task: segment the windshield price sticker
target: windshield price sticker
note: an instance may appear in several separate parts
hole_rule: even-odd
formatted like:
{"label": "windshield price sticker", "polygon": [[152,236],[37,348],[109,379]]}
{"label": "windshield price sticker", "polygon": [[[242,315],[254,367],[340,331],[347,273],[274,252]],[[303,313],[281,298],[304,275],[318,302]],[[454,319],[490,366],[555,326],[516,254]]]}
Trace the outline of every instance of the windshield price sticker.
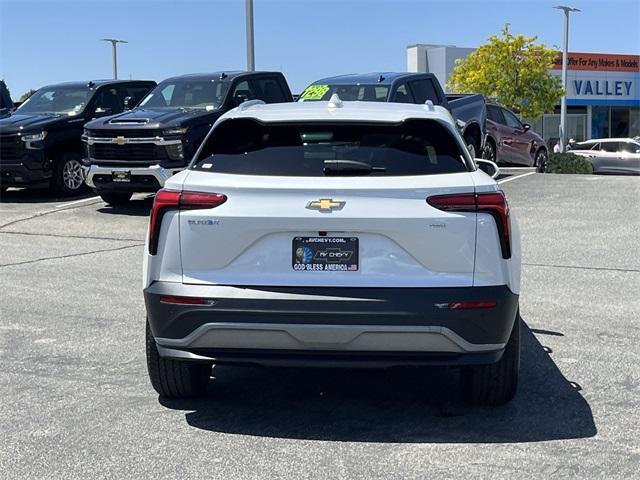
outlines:
{"label": "windshield price sticker", "polygon": [[301,96],[302,99],[307,100],[321,100],[325,94],[329,91],[329,85],[311,85],[305,90]]}

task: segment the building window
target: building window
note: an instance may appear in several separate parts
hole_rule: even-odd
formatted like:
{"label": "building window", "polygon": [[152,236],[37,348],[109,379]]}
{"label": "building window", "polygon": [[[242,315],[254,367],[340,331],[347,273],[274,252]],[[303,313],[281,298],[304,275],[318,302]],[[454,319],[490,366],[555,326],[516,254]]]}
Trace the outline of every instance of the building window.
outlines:
{"label": "building window", "polygon": [[640,108],[632,108],[629,112],[629,137],[633,137],[640,136]]}
{"label": "building window", "polygon": [[591,138],[609,138],[609,107],[601,107],[593,106],[592,109],[592,113]]}

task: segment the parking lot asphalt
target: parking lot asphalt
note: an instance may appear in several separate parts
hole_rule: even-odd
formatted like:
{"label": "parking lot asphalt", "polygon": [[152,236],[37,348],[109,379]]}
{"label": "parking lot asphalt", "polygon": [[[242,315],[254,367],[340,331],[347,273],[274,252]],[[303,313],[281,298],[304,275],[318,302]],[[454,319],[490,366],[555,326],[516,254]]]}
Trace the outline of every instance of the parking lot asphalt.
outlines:
{"label": "parking lot asphalt", "polygon": [[52,199],[43,193],[9,190],[0,201],[0,382],[2,389],[0,416],[0,477],[4,479],[169,478],[285,479],[564,478],[637,478],[640,461],[640,276],[640,182],[639,178],[532,174],[502,183],[523,232],[523,280],[520,310],[524,321],[521,381],[516,398],[503,408],[472,407],[461,402],[454,371],[414,369],[400,370],[325,370],[216,367],[207,399],[184,401],[159,399],[147,379],[144,350],[144,307],[141,292],[142,251],[151,199],[139,195],[128,208],[113,209],[91,196],[79,200]]}

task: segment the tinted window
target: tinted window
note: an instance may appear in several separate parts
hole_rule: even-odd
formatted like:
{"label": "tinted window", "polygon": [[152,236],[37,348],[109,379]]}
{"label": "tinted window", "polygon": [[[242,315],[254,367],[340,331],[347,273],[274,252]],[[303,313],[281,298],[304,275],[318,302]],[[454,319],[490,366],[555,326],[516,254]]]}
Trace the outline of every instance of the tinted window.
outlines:
{"label": "tinted window", "polygon": [[183,108],[209,110],[214,110],[220,107],[229,88],[229,81],[219,81],[215,79],[176,79],[166,81],[161,83],[141,101],[140,107],[147,108],[168,109]]}
{"label": "tinted window", "polygon": [[510,111],[502,108],[502,112],[505,119],[506,125],[515,129],[522,129],[522,125],[518,118]]}
{"label": "tinted window", "polygon": [[[452,134],[438,122],[430,120],[410,120],[401,125],[312,123],[308,124],[261,124],[251,119],[231,119],[222,123],[213,131],[193,167],[200,170],[221,173],[287,176],[320,176],[336,174],[327,170],[327,161],[345,161],[358,162],[360,171],[350,171],[349,175],[424,175],[467,171],[460,148]],[[361,171],[364,166],[374,171]]]}
{"label": "tinted window", "polygon": [[570,149],[574,150],[599,150],[598,143],[599,142],[580,142],[582,143],[577,143]]}
{"label": "tinted window", "polygon": [[287,99],[278,80],[274,78],[261,78],[254,81],[258,93],[257,97],[267,103],[279,103],[286,102]]}
{"label": "tinted window", "polygon": [[394,102],[397,103],[415,103],[414,98],[406,83],[399,86],[396,92]]}
{"label": "tinted window", "polygon": [[139,103],[146,94],[150,91],[152,87],[151,85],[147,87],[143,86],[136,86],[129,85],[122,87],[120,87],[122,91],[122,100],[127,97],[132,97],[135,104]]}
{"label": "tinted window", "polygon": [[235,87],[232,94],[233,98],[238,99],[237,102],[241,104],[241,101],[252,100],[257,98],[257,96],[250,86],[249,82],[245,80],[238,83]]}
{"label": "tinted window", "polygon": [[116,87],[110,87],[108,88],[102,88],[98,94],[94,106],[94,111],[97,113],[104,113],[113,114],[122,112],[124,107],[122,102],[119,97]]}
{"label": "tinted window", "polygon": [[487,105],[487,117],[491,120],[498,123],[503,124],[505,124],[505,121],[502,115],[501,111],[502,110],[497,107],[489,105],[488,107]]}
{"label": "tinted window", "polygon": [[341,85],[313,84],[306,88],[300,97],[300,101],[328,101],[335,92],[343,101],[375,101],[382,102],[386,101],[389,90],[389,87],[385,85]]}
{"label": "tinted window", "polygon": [[409,82],[411,89],[415,99],[416,103],[422,104],[431,99],[434,104],[439,104],[440,100],[437,93],[432,81],[428,79],[418,80]]}
{"label": "tinted window", "polygon": [[620,143],[621,142],[602,142],[601,145],[601,150],[607,152],[612,152],[616,153],[619,151]]}
{"label": "tinted window", "polygon": [[640,153],[640,144],[639,144],[632,142],[621,142],[620,149],[621,152],[632,153]]}

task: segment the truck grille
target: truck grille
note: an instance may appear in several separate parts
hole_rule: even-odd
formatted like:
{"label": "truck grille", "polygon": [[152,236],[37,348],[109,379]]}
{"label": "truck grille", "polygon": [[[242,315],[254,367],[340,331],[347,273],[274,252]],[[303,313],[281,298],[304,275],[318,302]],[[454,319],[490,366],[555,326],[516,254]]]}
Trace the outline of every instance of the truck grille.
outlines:
{"label": "truck grille", "polygon": [[144,161],[156,161],[169,159],[166,148],[161,145],[155,145],[151,143],[127,144],[123,145],[99,143],[96,143],[88,147],[91,159],[96,161],[111,160]]}
{"label": "truck grille", "polygon": [[17,160],[22,157],[24,150],[24,142],[21,141],[19,135],[0,135],[0,162],[7,163]]}

